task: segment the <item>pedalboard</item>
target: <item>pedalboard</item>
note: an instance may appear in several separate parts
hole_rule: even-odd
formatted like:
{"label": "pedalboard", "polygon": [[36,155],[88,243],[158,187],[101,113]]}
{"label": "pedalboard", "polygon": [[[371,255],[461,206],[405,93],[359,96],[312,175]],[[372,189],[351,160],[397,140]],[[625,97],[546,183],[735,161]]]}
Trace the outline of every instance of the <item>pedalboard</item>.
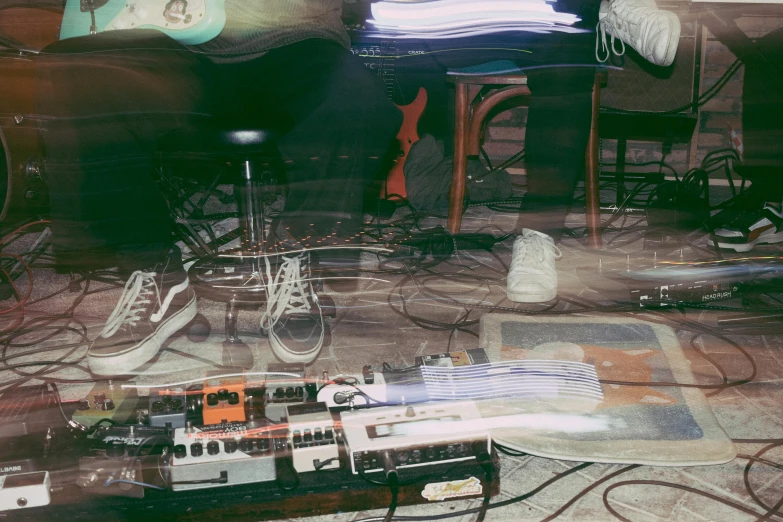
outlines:
{"label": "pedalboard", "polygon": [[50,478],[48,470],[37,472],[0,476],[0,511],[4,511],[45,506],[51,502],[50,491]]}
{"label": "pedalboard", "polygon": [[338,435],[335,429],[333,416],[324,402],[288,405],[286,409],[287,413],[289,446],[292,450],[294,467],[298,473],[305,472],[335,469],[340,467],[338,448]]}
{"label": "pedalboard", "polygon": [[91,427],[100,420],[106,418],[121,424],[127,421],[135,412],[138,400],[136,389],[123,389],[120,385],[116,385],[111,381],[96,383],[88,396],[80,401],[72,419],[86,427]]}
{"label": "pedalboard", "polygon": [[174,449],[169,461],[171,486],[174,491],[200,489],[241,484],[272,481],[276,479],[274,448],[275,444],[268,428],[260,424],[228,422],[199,428],[191,426],[176,429],[174,433]]}
{"label": "pedalboard", "polygon": [[230,422],[242,422],[246,421],[245,408],[245,381],[243,376],[227,377],[216,377],[206,379],[203,390],[204,394],[202,412],[204,425],[223,424]]}
{"label": "pedalboard", "polygon": [[481,453],[491,454],[491,439],[488,430],[482,427],[482,419],[475,403],[471,401],[445,403],[424,403],[408,406],[391,406],[342,412],[340,415],[344,439],[353,474],[377,472],[384,470],[384,461],[390,461],[398,468],[410,468],[475,459]]}
{"label": "pedalboard", "polygon": [[152,393],[149,398],[149,423],[151,426],[176,428],[185,427],[187,420],[188,407],[186,395],[182,392],[172,392],[162,391]]}

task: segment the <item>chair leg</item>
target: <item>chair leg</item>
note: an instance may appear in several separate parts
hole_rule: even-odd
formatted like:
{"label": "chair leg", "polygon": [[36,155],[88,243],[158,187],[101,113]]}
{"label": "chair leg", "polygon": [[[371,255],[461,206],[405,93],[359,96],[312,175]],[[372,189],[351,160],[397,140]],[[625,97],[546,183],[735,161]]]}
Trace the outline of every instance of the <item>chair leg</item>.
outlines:
{"label": "chair leg", "polygon": [[454,156],[451,187],[450,191],[449,208],[447,227],[451,233],[459,232],[461,224],[466,181],[467,159],[467,136],[469,127],[468,94],[468,84],[456,84],[454,147]]}
{"label": "chair leg", "polygon": [[600,99],[600,82],[596,79],[593,89],[592,98],[592,109],[591,126],[586,153],[586,172],[585,183],[586,205],[586,220],[589,248],[600,248],[602,244],[600,214],[599,155],[599,121]]}

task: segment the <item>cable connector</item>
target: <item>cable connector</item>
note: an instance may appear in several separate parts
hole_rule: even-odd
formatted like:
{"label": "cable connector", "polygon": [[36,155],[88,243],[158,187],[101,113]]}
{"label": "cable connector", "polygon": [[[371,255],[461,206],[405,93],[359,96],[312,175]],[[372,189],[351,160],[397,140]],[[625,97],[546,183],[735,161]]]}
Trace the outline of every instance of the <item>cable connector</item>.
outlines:
{"label": "cable connector", "polygon": [[381,455],[381,460],[386,477],[389,482],[391,474],[394,475],[394,479],[390,479],[395,480],[398,475],[396,466],[393,461],[392,457],[391,450],[384,450]]}
{"label": "cable connector", "polygon": [[67,426],[72,435],[77,438],[86,437],[90,434],[90,430],[85,426],[78,422],[74,420],[68,420]]}

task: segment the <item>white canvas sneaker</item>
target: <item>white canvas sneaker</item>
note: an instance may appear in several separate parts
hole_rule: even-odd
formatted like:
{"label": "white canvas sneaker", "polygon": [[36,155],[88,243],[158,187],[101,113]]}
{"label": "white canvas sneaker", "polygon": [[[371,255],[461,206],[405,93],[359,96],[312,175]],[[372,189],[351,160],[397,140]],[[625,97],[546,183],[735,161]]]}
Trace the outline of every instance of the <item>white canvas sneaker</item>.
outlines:
{"label": "white canvas sneaker", "polygon": [[516,238],[513,247],[512,258],[507,281],[507,296],[510,301],[525,303],[539,303],[553,300],[557,296],[558,277],[554,262],[562,256],[562,252],[555,246],[552,238],[545,234],[528,229],[523,229],[521,235]]}
{"label": "white canvas sneaker", "polygon": [[284,256],[276,274],[272,276],[270,263],[266,257],[266,282],[267,300],[266,309],[261,318],[261,328],[268,336],[274,354],[283,362],[311,364],[317,357],[325,339],[325,322],[319,299],[313,288],[313,280],[309,267],[309,253],[305,252],[299,255]]}
{"label": "white canvas sneaker", "polygon": [[[605,62],[609,57],[610,50],[619,56],[625,53],[625,44],[629,45],[651,63],[662,66],[670,66],[674,61],[679,42],[681,28],[678,16],[670,11],[658,9],[655,0],[602,0],[599,12],[599,20],[596,30],[596,57],[599,62]],[[616,39],[620,40],[621,50],[617,50],[615,44]],[[611,44],[607,45],[607,33],[611,38]]]}

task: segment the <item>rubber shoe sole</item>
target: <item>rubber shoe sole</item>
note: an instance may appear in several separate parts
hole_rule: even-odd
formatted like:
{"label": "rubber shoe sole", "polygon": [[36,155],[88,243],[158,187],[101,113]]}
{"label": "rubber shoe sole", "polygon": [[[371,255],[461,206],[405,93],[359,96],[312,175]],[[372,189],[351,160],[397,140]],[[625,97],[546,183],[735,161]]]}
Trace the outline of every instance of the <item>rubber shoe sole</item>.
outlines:
{"label": "rubber shoe sole", "polygon": [[322,347],[323,343],[315,348],[306,352],[297,353],[289,351],[284,344],[279,341],[276,336],[270,334],[272,333],[267,331],[271,348],[276,357],[278,357],[282,362],[289,363],[302,363],[306,365],[314,361],[318,356]]}
{"label": "rubber shoe sole", "polygon": [[762,236],[751,242],[745,243],[727,243],[721,242],[716,239],[715,242],[719,248],[724,249],[733,250],[739,253],[743,253],[751,251],[757,244],[773,244],[783,242],[783,232],[778,232],[778,233]]}
{"label": "rubber shoe sole", "polygon": [[556,291],[523,292],[510,292],[506,291],[507,297],[510,301],[520,303],[543,303],[551,301],[555,299],[557,295]]}
{"label": "rubber shoe sole", "polygon": [[133,370],[146,363],[156,355],[165,341],[190,322],[196,315],[197,309],[195,293],[185,306],[165,320],[155,332],[136,345],[122,352],[104,356],[87,353],[87,358],[90,370],[94,374],[103,376],[118,375],[127,375]]}

